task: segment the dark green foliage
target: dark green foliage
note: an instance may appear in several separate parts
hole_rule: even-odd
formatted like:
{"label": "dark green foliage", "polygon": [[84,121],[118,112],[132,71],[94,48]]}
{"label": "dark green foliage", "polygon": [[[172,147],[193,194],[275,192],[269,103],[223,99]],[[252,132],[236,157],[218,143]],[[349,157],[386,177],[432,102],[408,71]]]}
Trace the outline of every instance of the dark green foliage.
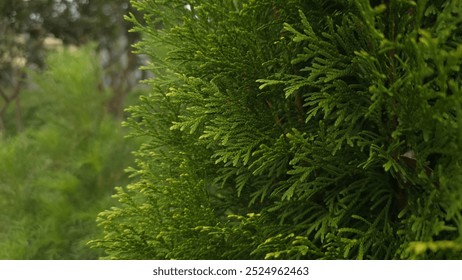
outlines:
{"label": "dark green foliage", "polygon": [[145,38],[137,46],[138,51],[148,55],[153,63],[147,67],[156,75],[149,82],[153,92],[142,99],[142,105],[130,107],[131,117],[128,123],[136,134],[148,137],[137,153],[137,167],[131,171],[137,181],[125,189],[119,188],[116,197],[123,206],[100,213],[99,222],[106,232],[103,238],[90,243],[95,247],[104,248],[110,258],[250,259],[275,258],[344,259],[461,258],[462,238],[462,178],[460,174],[462,139],[461,121],[462,3],[458,1],[392,0],[282,1],[166,1],[133,1],[133,5],[144,13],[144,22],[128,17]]}
{"label": "dark green foliage", "polygon": [[0,217],[0,259],[95,259],[99,257],[100,251],[91,250],[85,245],[88,240],[94,238],[99,233],[94,220],[97,213],[108,206],[108,198],[114,185],[128,182],[122,169],[129,163],[131,146],[125,141],[119,124],[105,110],[105,101],[110,97],[110,93],[98,90],[100,72],[93,51],[88,47],[74,52],[63,51],[50,56],[47,63],[48,67],[43,73],[31,73],[31,86],[22,98],[25,126],[25,130],[17,135],[7,135],[0,139]]}

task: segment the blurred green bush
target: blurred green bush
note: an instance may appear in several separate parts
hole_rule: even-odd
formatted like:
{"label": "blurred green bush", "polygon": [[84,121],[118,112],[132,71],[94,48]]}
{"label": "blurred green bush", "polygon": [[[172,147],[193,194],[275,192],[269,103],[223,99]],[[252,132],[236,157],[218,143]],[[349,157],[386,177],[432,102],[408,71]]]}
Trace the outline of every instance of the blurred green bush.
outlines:
{"label": "blurred green bush", "polygon": [[94,46],[86,46],[75,51],[63,50],[52,54],[48,57],[45,72],[30,72],[30,86],[21,95],[22,109],[25,127],[23,132],[4,136],[0,141],[0,219],[0,259],[94,259],[99,257],[101,251],[89,249],[85,244],[88,240],[95,237],[98,232],[95,221],[96,214],[108,206],[108,199],[116,184],[126,184],[128,180],[123,170],[132,161],[130,152],[133,148],[130,141],[124,138],[124,132],[117,120],[107,112],[106,102],[111,96],[111,92],[104,91],[99,87],[101,72],[94,50]]}

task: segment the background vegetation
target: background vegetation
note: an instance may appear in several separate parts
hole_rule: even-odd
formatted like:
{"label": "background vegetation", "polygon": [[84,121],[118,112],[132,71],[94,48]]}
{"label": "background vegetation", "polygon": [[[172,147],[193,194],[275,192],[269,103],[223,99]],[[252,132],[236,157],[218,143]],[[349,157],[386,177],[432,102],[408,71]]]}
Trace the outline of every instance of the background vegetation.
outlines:
{"label": "background vegetation", "polygon": [[130,40],[134,40],[136,36],[130,36],[127,31],[128,27],[122,16],[130,9],[127,1],[0,1],[0,209],[0,259],[98,259],[103,251],[90,249],[86,244],[91,239],[97,237],[99,232],[95,220],[97,213],[110,206],[109,198],[117,184],[126,184],[129,180],[123,170],[132,164],[133,141],[125,139],[126,132],[121,128],[124,104],[136,101],[140,90],[134,88],[142,73],[137,69],[140,59],[129,51]]}
{"label": "background vegetation", "polygon": [[98,91],[99,69],[90,48],[74,52],[64,51],[50,56],[46,63],[49,68],[42,73],[34,74],[30,81],[35,85],[29,92],[24,93],[23,110],[26,114],[24,121],[25,128],[20,134],[3,139],[0,148],[0,175],[0,204],[2,211],[0,218],[0,259],[90,259],[98,257],[98,252],[88,249],[85,245],[86,241],[97,233],[94,221],[96,214],[107,206],[107,199],[114,185],[126,181],[123,170],[129,162],[130,154],[130,146],[124,138],[119,123],[106,113],[104,106],[106,100],[110,97],[109,92]]}

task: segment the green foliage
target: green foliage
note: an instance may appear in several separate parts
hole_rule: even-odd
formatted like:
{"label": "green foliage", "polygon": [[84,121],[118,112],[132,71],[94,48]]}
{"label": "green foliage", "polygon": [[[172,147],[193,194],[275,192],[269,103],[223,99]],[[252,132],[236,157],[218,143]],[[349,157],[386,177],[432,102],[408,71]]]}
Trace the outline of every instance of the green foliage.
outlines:
{"label": "green foliage", "polygon": [[115,184],[127,182],[123,172],[129,158],[130,145],[123,137],[123,131],[105,110],[105,101],[110,97],[109,93],[98,90],[100,72],[91,47],[73,52],[65,51],[51,55],[48,60],[48,69],[42,73],[31,73],[33,84],[23,99],[26,128],[24,132],[0,139],[0,206],[2,210],[0,216],[0,259],[97,259],[102,252],[91,250],[85,245],[88,240],[95,237],[98,231],[94,219],[97,213],[108,206],[108,197]]}
{"label": "green foliage", "polygon": [[91,242],[92,246],[105,249],[108,258],[257,259],[291,258],[342,259],[459,258],[462,241],[461,113],[462,5],[460,1],[370,1],[366,0],[306,1],[243,1],[135,1],[133,5],[145,14],[142,23],[133,16],[126,17],[145,38],[136,45],[138,51],[148,55],[153,63],[147,67],[156,75],[148,82],[153,89],[139,106],[130,106],[131,118],[127,123],[136,135],[147,136],[147,140],[137,152],[137,166],[132,173],[137,182],[118,190],[116,197],[122,206],[102,212],[98,219],[105,232],[102,238]]}

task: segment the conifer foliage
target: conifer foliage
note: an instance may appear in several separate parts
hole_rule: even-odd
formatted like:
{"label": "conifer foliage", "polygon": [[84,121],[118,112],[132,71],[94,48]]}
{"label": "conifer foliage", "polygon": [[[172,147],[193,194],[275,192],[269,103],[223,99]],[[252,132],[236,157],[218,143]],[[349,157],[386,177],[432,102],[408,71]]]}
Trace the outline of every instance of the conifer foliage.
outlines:
{"label": "conifer foliage", "polygon": [[126,18],[134,24],[133,31],[143,34],[143,40],[136,45],[138,52],[149,55],[154,78],[148,81],[153,90],[139,105],[130,107],[131,117],[127,123],[135,135],[143,135],[147,139],[137,152],[137,167],[130,169],[135,182],[124,188],[118,188],[116,196],[121,205],[101,213],[98,218],[105,235],[89,244],[105,249],[109,259],[353,259],[462,258],[462,74],[462,1],[430,0],[338,0],[332,1],[310,0],[201,0],[189,1],[135,0],[131,3],[144,14],[144,22],[137,21],[133,15]]}

